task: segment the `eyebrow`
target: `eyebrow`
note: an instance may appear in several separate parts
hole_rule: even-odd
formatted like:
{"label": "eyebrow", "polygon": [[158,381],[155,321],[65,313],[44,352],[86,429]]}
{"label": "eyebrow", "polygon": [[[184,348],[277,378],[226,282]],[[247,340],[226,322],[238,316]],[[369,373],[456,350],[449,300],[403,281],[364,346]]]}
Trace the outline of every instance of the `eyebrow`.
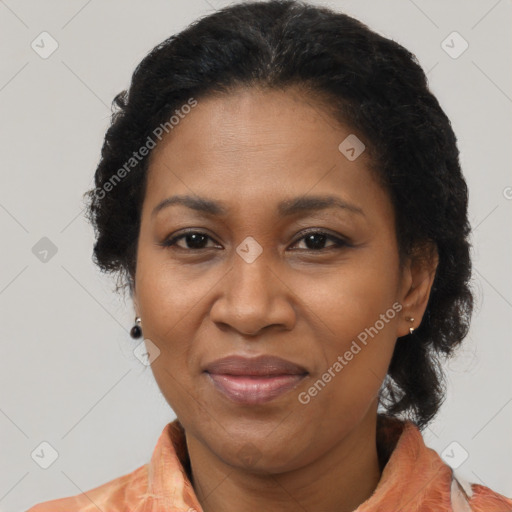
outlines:
{"label": "eyebrow", "polygon": [[[303,196],[283,201],[278,204],[277,210],[280,217],[285,217],[294,215],[299,213],[336,207],[360,215],[365,216],[364,210],[354,204],[350,203],[339,197],[330,195],[316,195],[314,196]],[[228,210],[221,202],[203,197],[187,195],[176,195],[165,199],[158,204],[153,210],[151,214],[152,218],[165,208],[175,205],[182,205],[188,208],[207,214],[215,216],[222,216],[227,214]]]}

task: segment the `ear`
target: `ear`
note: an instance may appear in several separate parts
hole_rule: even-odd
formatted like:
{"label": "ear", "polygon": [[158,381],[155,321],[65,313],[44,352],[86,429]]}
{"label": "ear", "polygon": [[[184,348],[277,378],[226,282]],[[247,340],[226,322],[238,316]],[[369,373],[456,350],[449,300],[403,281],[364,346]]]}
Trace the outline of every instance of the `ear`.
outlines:
{"label": "ear", "polygon": [[[425,242],[415,246],[404,267],[402,277],[402,284],[400,294],[400,303],[403,304],[402,316],[397,335],[399,337],[408,335],[410,326],[417,329],[421,323],[429,300],[430,294],[436,273],[439,260],[437,245],[433,242]],[[411,317],[415,321],[410,321]]]}

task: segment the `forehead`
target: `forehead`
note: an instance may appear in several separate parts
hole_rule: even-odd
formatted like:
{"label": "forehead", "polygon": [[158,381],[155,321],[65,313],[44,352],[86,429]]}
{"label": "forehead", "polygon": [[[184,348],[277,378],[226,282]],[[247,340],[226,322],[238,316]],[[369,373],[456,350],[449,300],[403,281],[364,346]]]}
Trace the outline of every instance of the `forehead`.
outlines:
{"label": "forehead", "polygon": [[286,197],[303,195],[311,191],[316,194],[339,192],[344,199],[376,200],[380,189],[368,169],[369,157],[363,151],[359,157],[351,161],[339,149],[340,144],[349,137],[357,136],[350,127],[338,123],[325,109],[299,90],[267,91],[256,89],[242,89],[226,95],[219,95],[197,100],[197,104],[157,145],[151,155],[148,171],[148,184],[146,196],[153,205],[172,194],[185,193],[213,196],[225,202],[243,201],[248,204],[277,202]]}
{"label": "forehead", "polygon": [[[343,127],[330,116],[322,104],[314,101],[300,89],[290,88],[283,91],[254,88],[236,89],[229,94],[215,95],[198,100],[197,105],[187,114],[182,116],[178,123],[153,152],[156,159],[163,150],[171,149],[180,153],[189,152],[197,148],[219,155],[224,154],[226,158],[238,152],[246,152],[258,153],[262,150],[279,152],[288,149],[287,158],[297,154],[304,156],[322,141],[324,146],[331,142],[335,144],[339,137],[339,132],[349,131],[347,127]],[[300,144],[304,142],[309,142],[304,146]]]}

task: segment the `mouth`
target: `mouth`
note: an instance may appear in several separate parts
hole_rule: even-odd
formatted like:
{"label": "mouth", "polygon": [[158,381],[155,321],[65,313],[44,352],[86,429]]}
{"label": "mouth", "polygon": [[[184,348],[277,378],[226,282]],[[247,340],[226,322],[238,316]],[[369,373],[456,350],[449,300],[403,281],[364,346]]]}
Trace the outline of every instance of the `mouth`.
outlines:
{"label": "mouth", "polygon": [[252,405],[267,403],[293,389],[309,374],[303,367],[289,361],[273,356],[264,355],[254,358],[250,358],[239,356],[232,356],[215,361],[206,367],[205,372],[210,381],[218,391],[231,401],[239,404]]}

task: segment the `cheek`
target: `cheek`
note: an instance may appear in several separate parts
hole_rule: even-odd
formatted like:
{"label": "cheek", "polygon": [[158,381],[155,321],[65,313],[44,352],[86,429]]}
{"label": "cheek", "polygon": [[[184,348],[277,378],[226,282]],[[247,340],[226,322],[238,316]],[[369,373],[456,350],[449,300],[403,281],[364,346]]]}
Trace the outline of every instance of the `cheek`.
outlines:
{"label": "cheek", "polygon": [[181,339],[180,346],[186,338],[179,334],[183,320],[194,314],[194,310],[201,307],[201,299],[207,295],[207,291],[213,286],[213,278],[211,285],[177,267],[170,264],[164,250],[140,250],[137,268],[137,297],[143,322],[151,329],[144,330],[144,334],[152,334],[157,342],[169,344],[178,343]]}
{"label": "cheek", "polygon": [[160,354],[150,365],[156,381],[165,397],[173,406],[183,392],[183,386],[187,387],[189,356],[191,335],[193,312],[194,305],[197,301],[197,293],[192,283],[181,283],[177,278],[180,274],[167,268],[163,263],[155,258],[145,258],[143,254],[139,256],[136,279],[137,299],[142,320],[142,327],[144,338],[148,339],[158,347]]}
{"label": "cheek", "polygon": [[381,256],[370,261],[366,259],[354,260],[334,273],[316,281],[315,287],[304,299],[320,320],[317,325],[315,352],[311,359],[323,362],[310,382],[316,390],[310,389],[315,396],[316,406],[323,410],[322,414],[336,418],[347,413],[357,414],[367,407],[378,391],[386,374],[396,341],[397,322],[401,306],[396,300],[397,275],[394,257],[385,258]]}
{"label": "cheek", "polygon": [[[380,252],[375,249],[365,251],[355,252],[343,263],[322,275],[311,276],[305,275],[298,276],[294,285],[300,291],[299,295],[303,303],[313,310],[328,336],[333,349],[342,349],[345,344],[375,324],[392,306],[395,301],[398,282],[398,262],[393,253]],[[389,331],[388,327],[396,322],[397,312],[392,309],[384,326],[378,323],[378,330]]]}

